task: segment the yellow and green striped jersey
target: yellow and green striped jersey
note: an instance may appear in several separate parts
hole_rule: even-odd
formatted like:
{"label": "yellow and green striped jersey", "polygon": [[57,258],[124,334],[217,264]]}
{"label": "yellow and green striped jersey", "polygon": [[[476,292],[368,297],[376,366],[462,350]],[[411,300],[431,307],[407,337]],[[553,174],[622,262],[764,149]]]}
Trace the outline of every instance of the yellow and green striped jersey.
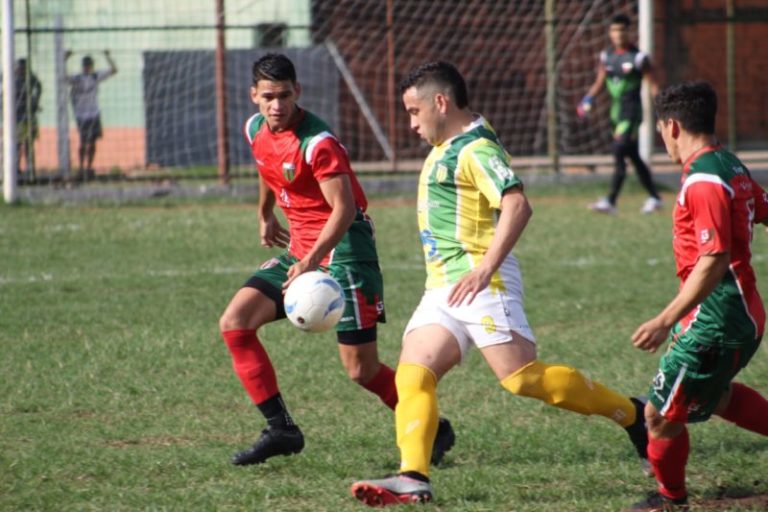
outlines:
{"label": "yellow and green striped jersey", "polygon": [[[418,223],[427,266],[427,289],[442,287],[456,282],[479,263],[487,251],[494,233],[502,195],[508,188],[523,185],[509,166],[509,156],[501,145],[493,129],[484,118],[478,117],[466,131],[433,148],[426,160],[419,179],[418,194]],[[498,272],[492,278],[490,285],[492,291],[504,289],[503,281]]]}

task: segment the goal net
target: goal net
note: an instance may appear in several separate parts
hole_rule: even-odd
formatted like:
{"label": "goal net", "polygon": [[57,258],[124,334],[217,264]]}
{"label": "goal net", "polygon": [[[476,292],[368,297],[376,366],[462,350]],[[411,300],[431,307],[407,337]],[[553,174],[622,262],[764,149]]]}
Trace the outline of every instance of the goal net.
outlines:
{"label": "goal net", "polygon": [[[545,2],[538,0],[493,1],[489,0],[395,0],[374,2],[365,0],[229,0],[225,1],[226,91],[230,158],[235,172],[252,169],[249,152],[242,138],[241,125],[256,110],[249,98],[252,62],[267,51],[282,51],[294,60],[303,88],[302,105],[327,119],[356,162],[377,162],[387,169],[386,161],[395,156],[400,161],[424,156],[424,145],[409,129],[407,117],[392,87],[413,67],[426,61],[441,59],[453,62],[467,78],[472,108],[488,118],[513,156],[544,155],[547,149]],[[79,166],[78,135],[66,85],[56,78],[57,60],[63,49],[74,52],[66,64],[66,74],[80,73],[82,57],[93,56],[96,70],[109,67],[103,50],[109,50],[119,72],[100,84],[98,94],[103,129],[93,166],[98,174],[123,174],[134,170],[179,169],[211,175],[216,165],[217,150],[215,66],[216,16],[213,1],[189,0],[181,9],[164,2],[101,0],[26,3],[15,1],[16,57],[26,57],[43,86],[42,109],[37,115],[40,133],[35,145],[35,166],[39,175],[61,173],[62,161],[61,143],[69,145],[69,165],[74,173]],[[599,52],[608,45],[607,28],[609,17],[622,12],[637,22],[637,0],[556,0],[554,16],[558,150],[563,154],[606,153],[610,142],[606,97],[599,98],[590,120],[583,121],[574,114],[576,105],[594,79]],[[56,38],[57,19],[61,19],[60,43]]]}

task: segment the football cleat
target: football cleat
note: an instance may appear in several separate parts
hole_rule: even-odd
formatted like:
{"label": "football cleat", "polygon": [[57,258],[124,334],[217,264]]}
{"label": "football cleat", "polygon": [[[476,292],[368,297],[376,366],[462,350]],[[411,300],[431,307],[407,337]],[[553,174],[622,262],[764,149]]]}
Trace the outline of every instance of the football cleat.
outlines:
{"label": "football cleat", "polygon": [[397,475],[388,478],[355,482],[351,487],[351,492],[354,497],[370,507],[382,507],[390,505],[427,503],[432,500],[432,489],[430,483],[418,480],[402,475]]}
{"label": "football cleat", "polygon": [[269,458],[279,455],[289,455],[301,452],[304,447],[304,439],[302,433],[297,426],[286,429],[272,427],[268,427],[262,431],[261,435],[257,441],[249,449],[236,453],[232,460],[232,464],[237,465],[247,465],[263,463]]}
{"label": "football cleat", "polygon": [[452,448],[455,443],[455,433],[449,420],[445,418],[440,418],[439,420],[437,433],[433,445],[431,460],[432,465],[439,465],[448,451]]}
{"label": "football cleat", "polygon": [[690,510],[688,503],[687,497],[675,500],[665,497],[657,492],[649,493],[647,498],[634,504],[629,508],[622,512],[686,512]]}
{"label": "football cleat", "polygon": [[653,197],[649,197],[644,203],[643,207],[641,209],[642,214],[649,214],[661,209],[663,206],[663,202],[659,199]]}
{"label": "football cleat", "polygon": [[606,198],[602,198],[588,206],[593,211],[600,213],[609,214],[616,214],[617,211],[614,205]]}
{"label": "football cleat", "polygon": [[654,476],[648,458],[647,450],[648,442],[648,434],[644,411],[646,401],[648,400],[643,397],[632,397],[630,398],[636,409],[636,418],[634,423],[625,428],[626,431],[641,461],[642,469],[643,473],[647,476]]}

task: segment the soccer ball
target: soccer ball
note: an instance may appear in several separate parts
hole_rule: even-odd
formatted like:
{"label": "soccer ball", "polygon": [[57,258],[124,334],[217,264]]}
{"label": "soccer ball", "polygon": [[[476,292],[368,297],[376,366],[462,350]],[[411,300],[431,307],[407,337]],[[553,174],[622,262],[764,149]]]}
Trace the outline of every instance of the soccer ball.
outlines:
{"label": "soccer ball", "polygon": [[299,275],[289,286],[284,297],[284,305],[286,314],[291,323],[302,330],[310,332],[322,332],[330,329],[336,325],[340,319],[344,310],[345,300],[342,288],[334,278],[328,274],[318,271],[311,271]]}

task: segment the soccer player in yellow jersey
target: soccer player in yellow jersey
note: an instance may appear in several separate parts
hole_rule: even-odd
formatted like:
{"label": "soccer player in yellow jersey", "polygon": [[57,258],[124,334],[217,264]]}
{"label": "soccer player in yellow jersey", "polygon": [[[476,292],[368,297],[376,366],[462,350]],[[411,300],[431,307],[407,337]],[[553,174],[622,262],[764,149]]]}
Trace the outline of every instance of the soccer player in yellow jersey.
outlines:
{"label": "soccer player in yellow jersey", "polygon": [[356,482],[351,489],[354,496],[370,506],[431,501],[433,495],[429,477],[430,453],[438,424],[436,383],[476,345],[503,387],[514,394],[539,399],[549,404],[586,415],[597,414],[610,419],[626,429],[640,457],[647,463],[647,437],[641,400],[625,397],[588,378],[572,367],[546,364],[537,359],[535,339],[523,309],[522,283],[517,260],[510,252],[520,237],[532,213],[519,179],[509,167],[509,158],[489,124],[469,109],[466,82],[454,66],[445,62],[431,62],[414,69],[399,86],[412,129],[433,146],[420,175],[418,191],[418,221],[427,267],[426,292],[407,326],[395,379],[399,398],[396,410],[397,443],[401,453],[400,473],[390,478]]}

